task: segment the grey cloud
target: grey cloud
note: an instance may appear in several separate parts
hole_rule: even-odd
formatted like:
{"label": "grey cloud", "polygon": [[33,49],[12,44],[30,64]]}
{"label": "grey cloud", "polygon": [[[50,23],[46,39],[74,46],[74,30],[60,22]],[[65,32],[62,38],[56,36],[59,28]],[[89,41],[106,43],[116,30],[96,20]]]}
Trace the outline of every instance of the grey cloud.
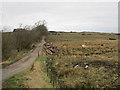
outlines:
{"label": "grey cloud", "polygon": [[32,24],[40,19],[44,19],[48,22],[48,26],[49,30],[64,30],[69,31],[73,30],[80,31],[85,29],[88,30],[100,31],[109,32],[117,32],[117,19],[118,15],[117,8],[117,3],[109,2],[96,3],[94,2],[85,3],[81,2],[77,3],[79,2],[72,3],[74,2],[63,2],[59,3],[51,2],[42,2],[36,3],[36,2],[34,3],[3,3],[4,13],[4,20],[3,24],[6,25],[13,27],[16,27],[19,23],[28,24]]}

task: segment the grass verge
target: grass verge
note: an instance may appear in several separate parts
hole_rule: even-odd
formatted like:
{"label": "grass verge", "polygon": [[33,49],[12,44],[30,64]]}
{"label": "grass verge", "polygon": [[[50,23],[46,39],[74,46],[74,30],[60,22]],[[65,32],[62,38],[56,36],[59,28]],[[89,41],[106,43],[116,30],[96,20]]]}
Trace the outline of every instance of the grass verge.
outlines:
{"label": "grass verge", "polygon": [[45,64],[46,56],[44,53],[41,53],[39,57],[37,57],[34,63],[34,69],[33,71],[29,70],[32,68],[30,67],[27,69],[17,74],[6,80],[3,84],[3,89],[14,88],[12,89],[23,88],[53,88],[53,87],[50,82],[50,80],[47,75],[46,72],[46,68]]}
{"label": "grass verge", "polygon": [[25,70],[23,71],[22,72],[15,75],[3,82],[2,87],[3,85],[3,89],[6,88],[25,88],[24,81],[25,80],[28,78],[24,78],[24,74],[25,75],[30,72],[27,70]]}

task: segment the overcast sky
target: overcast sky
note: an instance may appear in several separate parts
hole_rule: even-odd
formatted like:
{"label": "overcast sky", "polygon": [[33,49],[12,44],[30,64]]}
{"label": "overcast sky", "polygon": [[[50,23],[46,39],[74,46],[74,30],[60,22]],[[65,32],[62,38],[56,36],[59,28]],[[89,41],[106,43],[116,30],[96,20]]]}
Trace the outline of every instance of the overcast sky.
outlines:
{"label": "overcast sky", "polygon": [[24,25],[32,25],[36,22],[40,20],[46,20],[47,24],[49,30],[56,31],[87,31],[106,32],[118,32],[118,3],[116,2],[33,2],[35,3],[31,2],[6,2],[2,4],[3,6],[2,15],[3,13],[2,21],[3,19],[3,26],[9,26],[9,28],[17,28],[21,22]]}

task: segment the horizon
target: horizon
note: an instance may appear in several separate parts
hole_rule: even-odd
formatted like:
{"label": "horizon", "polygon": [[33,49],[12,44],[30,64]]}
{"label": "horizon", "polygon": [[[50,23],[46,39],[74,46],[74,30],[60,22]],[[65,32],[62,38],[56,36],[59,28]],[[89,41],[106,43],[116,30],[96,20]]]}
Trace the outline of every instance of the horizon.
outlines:
{"label": "horizon", "polygon": [[[69,32],[76,33],[80,33],[84,32],[89,33],[109,33],[120,34],[120,32],[105,32],[93,31],[82,30],[80,31],[76,31],[72,30],[74,31],[70,30],[72,31],[60,30],[48,30],[48,32],[52,32],[50,31],[56,32],[60,32],[71,33]],[[15,29],[20,29],[18,28],[14,28],[12,31],[1,31],[4,32],[13,32],[14,30]]]}

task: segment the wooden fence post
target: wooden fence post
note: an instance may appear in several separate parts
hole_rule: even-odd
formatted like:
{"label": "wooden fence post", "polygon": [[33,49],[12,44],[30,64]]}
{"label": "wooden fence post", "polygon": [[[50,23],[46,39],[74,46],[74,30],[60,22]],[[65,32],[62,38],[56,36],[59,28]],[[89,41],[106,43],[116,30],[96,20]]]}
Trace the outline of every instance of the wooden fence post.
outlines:
{"label": "wooden fence post", "polygon": [[38,52],[38,58],[39,56],[39,50]]}

